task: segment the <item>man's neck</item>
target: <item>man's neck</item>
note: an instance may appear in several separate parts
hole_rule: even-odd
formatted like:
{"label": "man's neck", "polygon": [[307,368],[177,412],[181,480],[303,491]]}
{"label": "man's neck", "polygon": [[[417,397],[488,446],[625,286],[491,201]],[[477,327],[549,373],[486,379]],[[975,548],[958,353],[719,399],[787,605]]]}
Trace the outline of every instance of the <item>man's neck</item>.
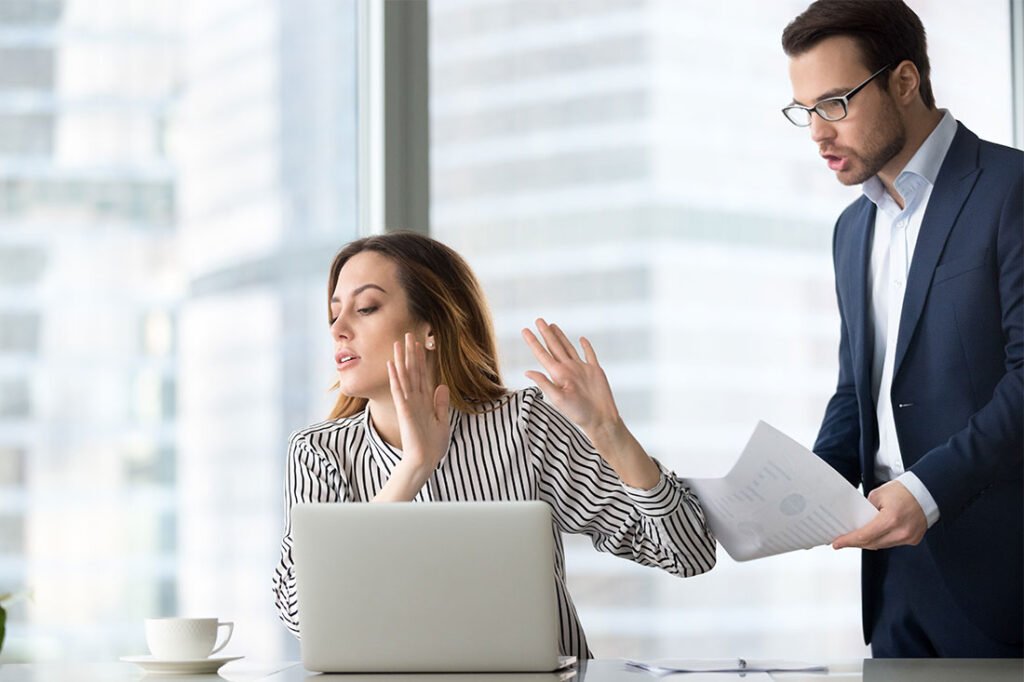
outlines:
{"label": "man's neck", "polygon": [[902,210],[905,206],[903,198],[895,188],[894,184],[896,179],[941,121],[944,115],[942,111],[937,109],[925,110],[922,115],[907,116],[907,141],[902,150],[877,174],[886,191]]}

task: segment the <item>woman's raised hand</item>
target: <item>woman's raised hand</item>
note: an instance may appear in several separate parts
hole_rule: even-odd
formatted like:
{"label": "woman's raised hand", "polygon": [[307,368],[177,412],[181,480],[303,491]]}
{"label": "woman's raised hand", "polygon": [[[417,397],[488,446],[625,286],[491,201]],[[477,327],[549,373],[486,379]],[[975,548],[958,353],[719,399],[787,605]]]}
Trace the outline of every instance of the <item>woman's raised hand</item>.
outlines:
{"label": "woman's raised hand", "polygon": [[428,378],[425,349],[407,332],[403,343],[397,340],[394,345],[394,360],[388,362],[390,388],[396,411],[402,443],[403,459],[425,475],[424,482],[435,469],[446,452],[450,438],[449,410],[450,399],[449,388],[442,384],[433,389]]}
{"label": "woman's raised hand", "polygon": [[523,329],[522,336],[547,374],[537,371],[526,371],[526,376],[537,384],[547,397],[559,410],[591,436],[594,431],[611,428],[618,424],[620,419],[607,378],[589,341],[581,336],[580,341],[584,356],[580,357],[575,348],[559,327],[538,318],[535,323],[544,344],[528,329]]}

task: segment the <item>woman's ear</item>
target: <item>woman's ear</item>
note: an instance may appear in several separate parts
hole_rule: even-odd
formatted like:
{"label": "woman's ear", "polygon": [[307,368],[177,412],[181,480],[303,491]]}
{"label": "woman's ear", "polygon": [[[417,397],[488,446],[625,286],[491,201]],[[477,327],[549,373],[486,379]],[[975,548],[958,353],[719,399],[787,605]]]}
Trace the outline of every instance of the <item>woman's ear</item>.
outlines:
{"label": "woman's ear", "polygon": [[428,350],[434,350],[436,346],[436,341],[434,336],[433,331],[428,329],[425,339],[425,348]]}

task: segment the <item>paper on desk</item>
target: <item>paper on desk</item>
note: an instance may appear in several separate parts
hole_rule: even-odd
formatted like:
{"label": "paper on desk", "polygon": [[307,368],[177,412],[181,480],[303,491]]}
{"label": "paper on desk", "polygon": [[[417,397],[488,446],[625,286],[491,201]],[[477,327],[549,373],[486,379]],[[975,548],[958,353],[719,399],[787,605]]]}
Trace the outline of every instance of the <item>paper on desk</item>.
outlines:
{"label": "paper on desk", "polygon": [[[646,672],[656,677],[665,677],[670,675],[685,674],[685,682],[727,682],[732,679],[741,682],[771,682],[772,678],[768,672],[759,670],[739,670],[735,668],[737,660],[732,659],[732,667],[728,667],[728,662],[718,661],[658,661],[645,663],[631,660],[625,662],[626,669]],[[687,664],[698,664],[698,667],[686,667]],[[675,667],[680,663],[684,667]],[[724,667],[714,667],[718,664]]]}
{"label": "paper on desk", "polygon": [[644,670],[658,676],[686,673],[688,682],[697,679],[690,675],[697,673],[706,673],[719,676],[710,679],[728,679],[720,676],[723,672],[749,676],[743,679],[763,679],[753,675],[763,673],[765,679],[772,679],[767,673],[780,672],[828,672],[827,666],[794,661],[776,660],[747,660],[743,659],[707,660],[660,659],[648,662],[643,662],[630,660],[626,661],[627,667]]}
{"label": "paper on desk", "polygon": [[863,526],[876,515],[877,510],[833,468],[794,440],[760,420],[736,464],[725,477],[685,479],[700,500],[709,524],[717,539],[735,561],[744,561],[830,543],[839,536]]}

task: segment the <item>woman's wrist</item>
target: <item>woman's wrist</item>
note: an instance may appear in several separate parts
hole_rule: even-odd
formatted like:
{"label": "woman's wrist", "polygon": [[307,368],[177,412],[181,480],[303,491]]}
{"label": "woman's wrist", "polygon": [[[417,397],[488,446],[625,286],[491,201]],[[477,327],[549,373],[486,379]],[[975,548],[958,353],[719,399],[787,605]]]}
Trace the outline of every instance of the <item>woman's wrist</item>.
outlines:
{"label": "woman's wrist", "polygon": [[373,501],[378,502],[412,501],[427,482],[433,472],[432,468],[420,464],[409,458],[404,457],[393,469],[387,482]]}
{"label": "woman's wrist", "polygon": [[647,490],[654,488],[661,479],[661,471],[624,424],[621,418],[597,428],[584,431],[597,451],[615,472],[623,483],[632,488]]}

